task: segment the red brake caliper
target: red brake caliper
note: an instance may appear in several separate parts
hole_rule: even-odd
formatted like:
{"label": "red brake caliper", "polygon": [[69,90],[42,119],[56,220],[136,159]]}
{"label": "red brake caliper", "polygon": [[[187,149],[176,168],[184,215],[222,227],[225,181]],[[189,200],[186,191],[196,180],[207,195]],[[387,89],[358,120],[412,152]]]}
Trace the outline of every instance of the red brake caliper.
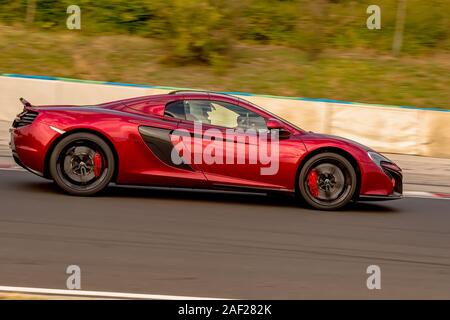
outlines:
{"label": "red brake caliper", "polygon": [[95,177],[99,177],[101,173],[103,165],[102,156],[101,157],[100,153],[96,152],[94,156],[94,173]]}
{"label": "red brake caliper", "polygon": [[310,171],[307,178],[307,182],[309,190],[312,196],[316,198],[318,197],[319,191],[317,185],[317,171],[314,169]]}

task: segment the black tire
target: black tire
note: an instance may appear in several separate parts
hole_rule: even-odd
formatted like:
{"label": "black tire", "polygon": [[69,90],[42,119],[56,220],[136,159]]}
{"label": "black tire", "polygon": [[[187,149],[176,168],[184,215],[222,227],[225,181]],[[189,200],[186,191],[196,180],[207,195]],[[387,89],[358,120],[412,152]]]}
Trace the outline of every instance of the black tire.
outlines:
{"label": "black tire", "polygon": [[314,208],[322,210],[336,210],[345,206],[354,198],[358,183],[355,169],[349,161],[344,157],[338,154],[330,152],[324,152],[314,156],[304,164],[300,172],[297,183],[297,191],[306,203]]}
{"label": "black tire", "polygon": [[98,193],[105,189],[111,181],[114,174],[115,162],[114,156],[110,147],[103,139],[93,134],[80,132],[69,135],[61,140],[55,147],[50,157],[49,164],[50,174],[57,185],[66,192],[73,195],[82,196],[90,196]]}

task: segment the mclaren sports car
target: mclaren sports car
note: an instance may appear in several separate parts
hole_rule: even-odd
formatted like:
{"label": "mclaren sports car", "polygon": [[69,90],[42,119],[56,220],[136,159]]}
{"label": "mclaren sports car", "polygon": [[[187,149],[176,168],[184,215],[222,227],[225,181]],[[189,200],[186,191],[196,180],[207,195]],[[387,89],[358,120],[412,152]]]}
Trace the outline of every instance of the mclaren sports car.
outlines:
{"label": "mclaren sports car", "polygon": [[297,198],[311,207],[322,210],[335,210],[360,200],[389,200],[402,198],[402,171],[395,163],[372,149],[345,138],[306,131],[252,103],[233,95],[196,91],[175,91],[165,94],[146,96],[86,106],[70,105],[34,105],[22,98],[23,110],[12,123],[10,145],[14,159],[22,167],[35,174],[54,181],[63,191],[75,196],[90,196],[98,194],[111,184],[161,187],[270,193],[286,193]]}

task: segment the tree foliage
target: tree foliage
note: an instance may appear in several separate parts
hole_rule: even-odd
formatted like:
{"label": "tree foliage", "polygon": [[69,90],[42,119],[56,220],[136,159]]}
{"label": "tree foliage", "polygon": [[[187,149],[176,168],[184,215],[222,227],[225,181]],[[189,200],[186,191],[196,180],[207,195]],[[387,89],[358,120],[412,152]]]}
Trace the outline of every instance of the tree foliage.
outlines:
{"label": "tree foliage", "polygon": [[[395,24],[396,0],[380,0],[376,2],[382,9],[382,30],[369,30],[365,27],[367,16],[365,8],[374,1],[334,0],[140,0],[110,0],[106,1],[90,0],[41,0],[36,0],[34,27],[52,30],[64,30],[67,16],[66,9],[71,4],[79,4],[82,14],[82,32],[89,34],[111,34],[123,33],[165,39],[171,52],[170,59],[180,62],[196,62],[219,63],[227,59],[232,45],[236,40],[297,47],[304,49],[313,57],[328,48],[368,48],[383,52],[389,52]],[[450,0],[409,0],[408,5],[403,50],[408,53],[414,53],[438,49],[449,50]],[[0,0],[0,23],[6,24],[25,23],[27,0]]]}

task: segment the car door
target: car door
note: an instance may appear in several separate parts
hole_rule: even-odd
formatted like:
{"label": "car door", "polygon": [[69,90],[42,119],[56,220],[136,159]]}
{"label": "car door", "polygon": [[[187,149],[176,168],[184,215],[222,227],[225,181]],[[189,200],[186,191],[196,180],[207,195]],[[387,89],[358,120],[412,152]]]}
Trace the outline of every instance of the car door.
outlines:
{"label": "car door", "polygon": [[[139,163],[144,160],[145,170],[138,168],[139,173],[143,179],[140,183],[146,183],[148,179],[148,184],[187,187],[204,187],[207,183],[205,176],[199,168],[187,163],[178,160],[173,151],[176,141],[173,136],[181,119],[184,119],[184,111],[180,109],[179,104],[180,102],[182,107],[183,99],[170,101],[161,106],[164,110],[163,115],[158,117],[153,116],[147,120],[142,119],[138,128],[139,133],[146,147],[145,157],[136,157],[135,162]],[[160,108],[159,104],[154,107]]]}
{"label": "car door", "polygon": [[[237,104],[234,100],[218,99],[186,99],[184,103],[186,118],[180,122],[178,128],[188,131],[191,138],[190,145],[191,157],[190,161],[195,163],[197,167],[201,169],[210,183],[217,186],[284,189],[283,183],[280,183],[278,170],[268,175],[264,173],[270,169],[271,164],[267,162],[268,156],[264,162],[259,155],[263,154],[270,155],[271,149],[271,137],[266,126],[266,119],[262,115]],[[266,134],[266,142],[261,136]],[[280,162],[278,155],[274,161]]]}

